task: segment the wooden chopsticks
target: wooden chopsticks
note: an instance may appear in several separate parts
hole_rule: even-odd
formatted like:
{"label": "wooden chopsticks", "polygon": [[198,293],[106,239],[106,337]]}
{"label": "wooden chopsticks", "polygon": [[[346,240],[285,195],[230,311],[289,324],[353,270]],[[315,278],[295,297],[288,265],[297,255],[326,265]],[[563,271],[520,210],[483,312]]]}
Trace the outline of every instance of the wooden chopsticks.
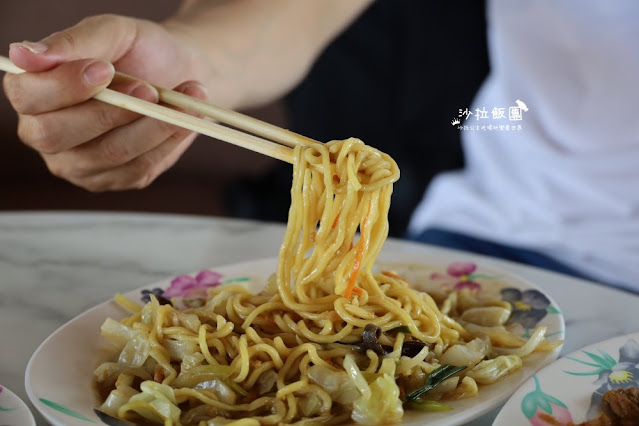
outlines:
{"label": "wooden chopsticks", "polygon": [[[289,163],[293,163],[293,153],[292,148],[298,145],[308,145],[320,142],[234,111],[225,109],[178,92],[153,85],[158,90],[160,102],[206,117],[210,118],[234,127],[230,128],[165,106],[145,101],[107,88],[95,95],[94,99],[197,132]],[[12,63],[9,58],[0,55],[0,70],[15,74],[23,73],[24,71]],[[114,80],[121,81],[140,81],[140,80],[117,72]]]}

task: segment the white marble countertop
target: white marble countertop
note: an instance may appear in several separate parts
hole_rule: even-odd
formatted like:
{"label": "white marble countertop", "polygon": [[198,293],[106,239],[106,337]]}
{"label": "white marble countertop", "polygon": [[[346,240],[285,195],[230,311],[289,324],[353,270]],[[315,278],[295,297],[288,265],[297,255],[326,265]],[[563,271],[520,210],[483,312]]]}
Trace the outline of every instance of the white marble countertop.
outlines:
{"label": "white marble countertop", "polygon": [[[32,213],[0,213],[0,360],[0,382],[27,402],[24,381],[25,370],[30,357],[44,339],[67,321],[89,308],[112,297],[114,293],[130,290],[143,285],[197,270],[253,259],[276,256],[284,231],[284,225],[204,217],[148,214],[58,213],[54,212]],[[639,297],[592,283],[521,265],[463,253],[463,258],[506,270],[532,282],[552,296],[563,312],[566,322],[566,340],[562,353],[566,354],[586,345],[612,337],[637,331],[639,322]],[[383,251],[398,251],[423,252],[425,256],[459,256],[460,253],[428,246],[389,240]],[[489,425],[497,414],[496,410],[471,423],[475,425]],[[39,426],[48,424],[35,413]]]}

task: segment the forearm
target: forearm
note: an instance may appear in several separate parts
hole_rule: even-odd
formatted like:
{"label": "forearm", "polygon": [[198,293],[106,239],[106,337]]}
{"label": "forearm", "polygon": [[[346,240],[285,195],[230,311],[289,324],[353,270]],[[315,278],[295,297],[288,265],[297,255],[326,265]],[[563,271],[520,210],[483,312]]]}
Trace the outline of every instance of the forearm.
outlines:
{"label": "forearm", "polygon": [[306,74],[313,62],[327,44],[357,17],[372,0],[186,0],[178,12],[163,24],[180,41],[190,47],[193,71],[196,77],[213,89],[212,98],[215,102],[233,108],[255,107],[279,98],[296,85]]}

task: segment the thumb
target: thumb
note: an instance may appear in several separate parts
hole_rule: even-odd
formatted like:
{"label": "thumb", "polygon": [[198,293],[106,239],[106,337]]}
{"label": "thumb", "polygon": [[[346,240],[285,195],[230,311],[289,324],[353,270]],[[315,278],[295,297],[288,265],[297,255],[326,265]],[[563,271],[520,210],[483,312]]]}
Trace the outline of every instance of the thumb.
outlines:
{"label": "thumb", "polygon": [[9,57],[14,64],[28,72],[36,72],[45,71],[50,69],[57,65],[55,61],[43,54],[48,50],[48,46],[42,43],[37,43],[26,41],[23,42],[10,44]]}
{"label": "thumb", "polygon": [[117,61],[121,57],[132,47],[135,42],[138,29],[136,19],[114,15],[98,15],[84,19],[74,26],[52,34],[38,42],[31,42],[27,41],[10,44],[9,57],[15,65],[29,72],[37,72],[49,70],[64,62],[81,59],[94,58],[105,60],[112,63]]}

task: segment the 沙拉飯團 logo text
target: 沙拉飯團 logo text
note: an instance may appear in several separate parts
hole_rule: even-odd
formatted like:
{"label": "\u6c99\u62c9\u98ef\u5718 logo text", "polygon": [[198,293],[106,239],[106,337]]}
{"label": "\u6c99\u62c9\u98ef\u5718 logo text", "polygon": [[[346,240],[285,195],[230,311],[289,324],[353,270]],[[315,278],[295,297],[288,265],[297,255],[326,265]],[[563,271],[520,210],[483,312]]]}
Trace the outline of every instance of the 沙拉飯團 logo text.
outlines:
{"label": "\u6c99\u62c9\u98ef\u5718 logo text", "polygon": [[523,114],[529,111],[528,107],[522,100],[516,99],[513,105],[506,107],[496,106],[491,109],[484,107],[486,106],[478,107],[473,110],[467,108],[463,109],[459,109],[458,116],[451,120],[451,125],[459,130],[506,131],[518,131],[522,130]]}

